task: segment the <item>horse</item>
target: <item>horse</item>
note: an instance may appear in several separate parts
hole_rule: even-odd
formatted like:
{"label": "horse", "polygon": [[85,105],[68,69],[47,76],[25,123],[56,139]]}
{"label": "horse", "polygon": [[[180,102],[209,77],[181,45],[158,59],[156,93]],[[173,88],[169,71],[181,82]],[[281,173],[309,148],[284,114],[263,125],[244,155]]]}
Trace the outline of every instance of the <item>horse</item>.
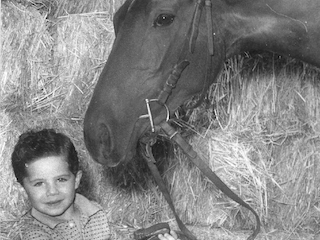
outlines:
{"label": "horse", "polygon": [[[131,160],[136,153],[137,143],[140,137],[150,129],[149,121],[138,117],[146,113],[145,99],[152,99],[157,97],[176,62],[182,50],[183,42],[188,36],[189,27],[192,23],[196,0],[127,0],[116,13],[114,17],[115,39],[111,52],[96,85],[84,119],[84,135],[86,146],[93,158],[104,166],[113,167]],[[214,51],[212,58],[212,75],[209,84],[205,84],[205,77],[207,61],[207,30],[205,14],[201,14],[199,22],[197,39],[194,43],[193,53],[188,56],[189,65],[182,73],[179,81],[173,90],[167,102],[171,115],[176,109],[192,96],[202,91],[204,86],[213,83],[221,70],[225,60],[242,52],[256,50],[266,50],[296,58],[316,66],[320,67],[320,16],[318,12],[320,8],[320,1],[313,0],[211,0],[213,45]],[[165,109],[154,104],[152,108],[155,126],[165,119]]]}
{"label": "horse", "polygon": [[129,164],[136,166],[131,161],[139,154],[137,150],[140,141],[151,132],[156,134],[162,122],[167,121],[182,104],[196,94],[202,95],[210,85],[216,81],[225,61],[235,55],[256,50],[269,51],[296,58],[320,68],[320,1],[316,0],[126,0],[116,13],[114,17],[115,40],[109,56],[96,85],[84,119],[84,137],[86,146],[93,159],[107,168],[123,167]]}

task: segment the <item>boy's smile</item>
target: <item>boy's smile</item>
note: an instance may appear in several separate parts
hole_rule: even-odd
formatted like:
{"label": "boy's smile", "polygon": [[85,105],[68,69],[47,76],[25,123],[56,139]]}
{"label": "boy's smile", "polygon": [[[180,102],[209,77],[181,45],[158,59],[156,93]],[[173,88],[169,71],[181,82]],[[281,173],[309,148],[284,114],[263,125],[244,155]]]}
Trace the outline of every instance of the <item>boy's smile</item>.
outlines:
{"label": "boy's smile", "polygon": [[75,216],[74,204],[75,192],[79,185],[81,177],[81,173],[80,170],[76,176],[70,171],[64,156],[49,156],[34,160],[26,166],[28,175],[27,177],[23,179],[23,186],[32,204],[32,211],[47,217],[54,217],[61,220],[68,220]]}

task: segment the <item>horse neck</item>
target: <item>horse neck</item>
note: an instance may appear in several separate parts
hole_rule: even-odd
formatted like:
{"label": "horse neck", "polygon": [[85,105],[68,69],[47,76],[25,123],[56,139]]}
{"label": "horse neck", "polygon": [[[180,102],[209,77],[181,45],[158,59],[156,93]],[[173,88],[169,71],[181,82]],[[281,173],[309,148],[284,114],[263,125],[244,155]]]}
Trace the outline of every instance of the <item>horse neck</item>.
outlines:
{"label": "horse neck", "polygon": [[[232,5],[225,4],[223,12],[219,17],[217,27],[218,27],[226,48],[226,56],[227,58],[245,51],[260,50],[264,50],[276,52],[280,54],[291,56],[300,59],[320,67],[320,61],[319,56],[315,55],[320,46],[317,36],[310,40],[310,34],[308,34],[315,24],[311,25],[307,25],[307,19],[300,19],[291,13],[289,17],[286,12],[285,0],[282,5],[275,7],[273,1],[266,1],[254,0],[256,2],[245,0]],[[310,49],[315,49],[315,51],[310,51]],[[310,22],[315,21],[310,19]],[[297,7],[297,13],[299,8]]]}

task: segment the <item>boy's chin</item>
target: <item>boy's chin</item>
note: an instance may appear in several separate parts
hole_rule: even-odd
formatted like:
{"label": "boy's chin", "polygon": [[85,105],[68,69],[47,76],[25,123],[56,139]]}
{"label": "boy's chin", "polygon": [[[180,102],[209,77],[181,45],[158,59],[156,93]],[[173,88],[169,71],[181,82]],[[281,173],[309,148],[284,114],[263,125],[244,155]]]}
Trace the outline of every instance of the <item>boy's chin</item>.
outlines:
{"label": "boy's chin", "polygon": [[42,210],[40,210],[41,213],[46,216],[63,220],[71,219],[74,213],[74,210],[73,205],[67,206],[66,206],[62,203],[58,204],[53,204],[45,205]]}

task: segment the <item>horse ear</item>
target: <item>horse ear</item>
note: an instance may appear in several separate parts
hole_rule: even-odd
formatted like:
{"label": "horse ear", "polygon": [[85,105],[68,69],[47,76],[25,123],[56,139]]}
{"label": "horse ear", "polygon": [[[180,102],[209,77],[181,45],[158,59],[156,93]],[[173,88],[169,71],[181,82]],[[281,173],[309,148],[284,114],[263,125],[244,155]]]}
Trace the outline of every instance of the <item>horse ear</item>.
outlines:
{"label": "horse ear", "polygon": [[118,10],[115,14],[113,20],[113,22],[115,33],[116,36],[118,32],[124,19],[125,19],[126,14],[130,6],[133,1],[134,0],[127,0]]}

